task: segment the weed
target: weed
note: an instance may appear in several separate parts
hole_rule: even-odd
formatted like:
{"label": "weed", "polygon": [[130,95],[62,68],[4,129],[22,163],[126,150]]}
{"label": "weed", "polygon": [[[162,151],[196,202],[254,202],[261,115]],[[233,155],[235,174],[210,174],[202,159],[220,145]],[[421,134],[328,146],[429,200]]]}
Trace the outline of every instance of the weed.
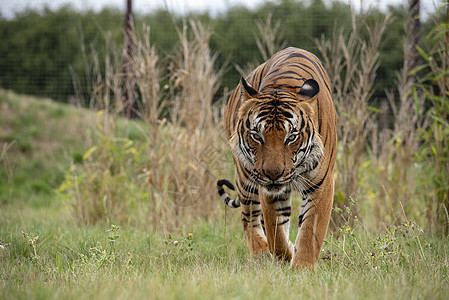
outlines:
{"label": "weed", "polygon": [[195,264],[197,255],[197,250],[195,246],[195,242],[192,233],[185,234],[181,233],[178,237],[174,237],[170,234],[165,237],[164,244],[165,246],[161,254],[162,261],[168,265],[170,269],[174,266],[179,265]]}
{"label": "weed", "polygon": [[112,224],[111,223],[111,228],[106,231],[109,233],[108,237],[108,241],[111,249],[115,250],[115,243],[120,237],[119,233],[120,229],[120,227],[116,225]]}
{"label": "weed", "polygon": [[28,244],[31,248],[32,249],[32,253],[31,257],[33,261],[37,263],[39,261],[39,257],[37,253],[37,245],[40,241],[39,236],[32,233],[27,233],[24,231],[22,231],[22,233],[23,237],[27,240]]}
{"label": "weed", "polygon": [[87,275],[91,272],[97,272],[101,270],[106,270],[110,273],[115,273],[117,267],[130,271],[133,269],[133,257],[130,251],[122,251],[118,249],[116,244],[120,238],[120,227],[112,224],[108,230],[106,230],[107,234],[107,247],[103,246],[101,242],[96,242],[95,245],[88,248],[87,253],[78,253],[78,259],[73,262],[70,267],[73,273],[81,271],[83,274]]}
{"label": "weed", "polygon": [[[407,221],[397,226],[390,226],[381,234],[369,232],[363,224],[356,216],[352,216],[353,207],[345,207],[343,209],[339,208],[334,209],[345,221],[339,229],[339,235],[330,234],[326,240],[321,258],[333,267],[346,268],[350,270],[355,270],[359,268],[368,268],[374,271],[383,273],[394,272],[399,268],[404,268],[414,263],[414,259],[425,259],[431,249],[431,245],[422,238],[423,230],[413,221]],[[356,205],[356,201],[351,201],[351,205]]]}
{"label": "weed", "polygon": [[[143,164],[142,157],[145,145],[137,144],[128,138],[104,136],[99,124],[98,131],[99,141],[98,145],[92,147],[84,153],[81,164],[73,164],[66,173],[65,180],[60,186],[59,190],[65,197],[73,209],[74,215],[80,223],[94,223],[103,219],[109,222],[114,220],[127,221],[127,216],[135,203],[140,201],[145,195],[136,191],[136,185],[144,185],[137,175]],[[100,113],[98,118],[103,118]]]}

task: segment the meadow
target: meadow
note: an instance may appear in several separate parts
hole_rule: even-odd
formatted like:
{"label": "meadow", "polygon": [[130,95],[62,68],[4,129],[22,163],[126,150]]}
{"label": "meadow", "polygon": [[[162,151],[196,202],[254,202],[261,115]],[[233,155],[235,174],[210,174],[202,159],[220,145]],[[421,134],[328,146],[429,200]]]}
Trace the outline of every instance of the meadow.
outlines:
{"label": "meadow", "polygon": [[[86,78],[90,78],[90,99],[79,99],[79,108],[0,90],[0,299],[164,298],[199,299],[243,298],[380,299],[446,299],[449,291],[449,244],[447,238],[447,153],[449,136],[447,129],[447,94],[436,95],[424,85],[410,85],[405,78],[415,70],[406,70],[398,78],[398,91],[387,94],[394,114],[388,130],[378,126],[383,111],[369,105],[376,74],[379,42],[388,25],[388,20],[373,25],[354,19],[352,33],[335,32],[332,40],[321,39],[315,41],[334,85],[334,100],[339,116],[339,145],[336,172],[336,194],[330,228],[315,271],[295,271],[271,257],[249,257],[241,228],[239,211],[226,208],[216,193],[216,180],[223,177],[233,179],[232,158],[225,141],[221,121],[226,98],[211,104],[224,69],[216,67],[216,55],[207,48],[211,32],[199,22],[191,21],[178,31],[179,46],[169,58],[160,57],[146,35],[136,37],[135,55],[130,62],[139,99],[135,119],[123,118],[125,110],[121,50],[111,46],[105,58],[86,52]],[[444,52],[444,36],[437,35],[434,42],[443,37],[443,46],[421,52],[428,63],[420,69],[430,70],[425,82],[433,80],[444,92],[449,81],[443,80],[447,70],[441,59],[429,59]],[[264,50],[276,49],[278,41],[259,41]],[[297,209],[291,213],[294,225],[298,217],[299,195],[293,200]],[[437,109],[422,112],[429,100]],[[407,102],[410,90],[415,97],[413,103]],[[296,235],[292,227],[291,240]]]}
{"label": "meadow", "polygon": [[449,289],[449,245],[445,239],[430,236],[413,221],[389,227],[383,231],[368,229],[362,222],[348,223],[328,235],[315,272],[297,272],[269,257],[257,258],[249,257],[241,230],[238,211],[226,211],[217,195],[213,200],[216,204],[217,217],[199,218],[171,228],[153,225],[148,209],[146,218],[133,213],[128,220],[115,223],[100,221],[94,224],[82,223],[76,218],[68,200],[52,187],[71,165],[70,161],[80,160],[79,156],[84,155],[85,135],[95,124],[96,115],[89,111],[1,91],[0,98],[3,138],[21,136],[21,140],[11,144],[7,152],[3,149],[2,162],[8,162],[10,185],[9,195],[3,192],[0,216],[0,297],[4,299],[77,299],[106,298],[110,299],[137,298],[165,299],[170,298],[196,299],[215,298],[312,298],[418,299],[422,298],[445,299]]}

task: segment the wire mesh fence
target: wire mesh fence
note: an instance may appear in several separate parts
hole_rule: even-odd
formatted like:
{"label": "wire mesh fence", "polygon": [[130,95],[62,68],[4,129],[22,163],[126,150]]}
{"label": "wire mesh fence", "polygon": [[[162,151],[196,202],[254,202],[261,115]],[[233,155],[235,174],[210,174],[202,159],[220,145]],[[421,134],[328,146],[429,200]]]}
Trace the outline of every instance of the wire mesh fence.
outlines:
{"label": "wire mesh fence", "polygon": [[[68,5],[56,10],[45,9],[39,12],[29,11],[22,13],[11,19],[0,19],[0,87],[22,93],[51,98],[61,102],[73,103],[81,90],[85,98],[89,98],[89,69],[106,67],[101,61],[97,67],[87,57],[94,54],[104,58],[106,51],[121,49],[124,43],[124,28],[125,12],[112,9],[105,9],[99,12],[79,12]],[[297,1],[282,1],[278,3],[265,2],[257,8],[233,7],[223,13],[212,15],[205,13],[180,16],[166,10],[160,10],[147,14],[139,14],[136,8],[134,16],[136,31],[143,35],[143,23],[150,26],[150,40],[162,57],[169,57],[179,44],[176,28],[186,27],[186,19],[197,19],[213,32],[209,42],[211,51],[217,54],[216,69],[225,68],[225,73],[217,94],[217,99],[221,97],[225,88],[232,89],[243,74],[266,59],[269,53],[287,46],[294,46],[308,50],[319,55],[315,40],[324,37],[329,38],[336,29],[341,29],[349,34],[351,30],[351,8],[346,3],[340,2],[325,3],[321,1],[312,1],[307,4]],[[375,10],[370,11],[368,22],[380,21],[386,13],[394,15],[382,42],[375,97],[384,97],[384,90],[393,86],[397,71],[402,67],[405,11],[402,7],[391,7],[387,13]]]}

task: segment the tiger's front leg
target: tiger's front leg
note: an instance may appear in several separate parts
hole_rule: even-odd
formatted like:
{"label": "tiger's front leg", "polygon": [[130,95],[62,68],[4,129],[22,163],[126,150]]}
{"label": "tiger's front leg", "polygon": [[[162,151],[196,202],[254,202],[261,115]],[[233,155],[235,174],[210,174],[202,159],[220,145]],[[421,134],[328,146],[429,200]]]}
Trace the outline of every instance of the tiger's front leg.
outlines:
{"label": "tiger's front leg", "polygon": [[266,237],[263,229],[262,218],[261,214],[262,214],[261,206],[257,195],[253,195],[253,197],[249,198],[244,198],[246,196],[240,195],[242,210],[241,218],[243,227],[243,230],[246,242],[251,255],[259,255],[264,254],[269,252],[269,249]]}
{"label": "tiger's front leg", "polygon": [[260,200],[262,205],[266,235],[270,252],[280,259],[289,262],[292,260],[293,245],[289,240],[288,236],[289,232],[289,224],[291,212],[291,202],[290,193],[274,196],[267,195],[262,191],[260,194]]}
{"label": "tiger's front leg", "polygon": [[316,261],[318,260],[320,253],[328,227],[333,201],[333,177],[331,174],[323,183],[323,186],[327,187],[318,189],[313,192],[304,194],[299,217],[299,228],[295,243],[293,259],[292,260],[292,267],[298,269],[306,267],[312,270]]}

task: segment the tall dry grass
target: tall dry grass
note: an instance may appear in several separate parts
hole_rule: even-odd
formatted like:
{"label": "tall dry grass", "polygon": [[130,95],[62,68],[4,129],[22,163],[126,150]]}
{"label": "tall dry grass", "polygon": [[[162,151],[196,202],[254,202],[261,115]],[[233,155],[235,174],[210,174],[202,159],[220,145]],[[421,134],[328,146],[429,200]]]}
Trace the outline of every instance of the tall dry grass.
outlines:
{"label": "tall dry grass", "polygon": [[407,68],[403,69],[398,75],[396,83],[397,91],[386,91],[386,98],[389,104],[382,113],[387,114],[390,110],[393,122],[391,128],[381,128],[377,123],[372,132],[370,143],[372,149],[370,158],[373,164],[371,169],[376,175],[376,184],[372,187],[377,189],[374,200],[375,215],[378,223],[384,227],[390,224],[398,224],[404,222],[409,218],[422,220],[418,209],[420,196],[419,189],[421,188],[419,174],[422,170],[416,163],[416,155],[420,147],[420,130],[427,126],[428,119],[424,114],[423,97],[417,97],[415,101],[410,102],[411,83],[409,79]]}
{"label": "tall dry grass", "polygon": [[[352,29],[350,33],[346,33],[336,27],[330,40],[323,36],[315,41],[324,66],[328,73],[333,89],[333,99],[338,115],[338,126],[337,131],[339,148],[336,165],[336,188],[335,207],[350,206],[350,198],[358,198],[361,190],[361,174],[364,162],[363,158],[366,152],[366,148],[371,132],[375,126],[376,114],[370,107],[370,100],[374,90],[374,83],[379,62],[379,48],[382,37],[389,22],[388,18],[374,25],[369,25],[363,17],[358,17],[352,12]],[[342,221],[338,214],[333,214],[332,223],[338,228]],[[357,206],[352,206],[352,215],[358,215]]]}
{"label": "tall dry grass", "polygon": [[[152,107],[161,111],[166,107],[169,112],[169,119],[162,119],[159,112],[156,124],[147,121],[149,131],[153,131],[152,137],[148,137],[151,145],[149,149],[151,158],[146,169],[149,193],[153,206],[161,208],[161,214],[153,214],[152,218],[155,225],[162,222],[176,226],[193,219],[212,217],[217,206],[214,185],[219,174],[225,167],[220,168],[219,159],[226,154],[226,146],[220,139],[220,123],[218,111],[220,107],[214,107],[212,102],[220,84],[224,69],[215,67],[217,55],[210,50],[209,45],[211,30],[198,21],[183,22],[183,28],[177,28],[179,43],[173,54],[166,58],[168,62],[168,76],[169,82],[165,89],[167,93],[163,98],[155,99],[153,103],[159,103],[159,107]],[[139,89],[144,90],[148,88],[149,80],[141,81],[137,80]],[[143,72],[151,76],[151,68],[142,68]],[[144,55],[143,61],[152,61],[149,55]]]}
{"label": "tall dry grass", "polygon": [[277,52],[284,48],[287,44],[283,39],[283,33],[280,29],[281,21],[277,20],[275,23],[270,12],[265,20],[259,19],[255,21],[258,31],[254,36],[258,50],[262,57],[263,61],[267,60],[273,55]]}
{"label": "tall dry grass", "polygon": [[[428,126],[429,118],[425,114],[424,97],[416,93],[411,98],[412,86],[408,61],[404,61],[404,67],[397,76],[396,90],[387,91],[379,108],[371,107],[373,87],[379,62],[379,48],[383,34],[388,26],[388,18],[377,24],[368,24],[363,15],[356,17],[352,14],[352,31],[346,35],[342,30],[335,29],[333,35],[329,40],[323,37],[316,42],[333,87],[333,97],[338,116],[338,135],[339,147],[336,170],[336,185],[335,208],[347,208],[343,211],[352,216],[358,215],[367,226],[381,229],[406,222],[409,218],[419,221],[421,225],[426,221],[422,211],[427,211],[423,200],[430,191],[423,188],[422,173],[426,171],[425,166],[417,162],[416,155],[420,148],[420,133]],[[333,214],[332,219],[333,227],[340,227],[342,220],[338,214]],[[404,52],[410,48],[404,44]],[[352,205],[354,199],[359,205]],[[403,57],[409,57],[406,51]]]}
{"label": "tall dry grass", "polygon": [[[229,172],[229,164],[223,158],[228,152],[222,133],[220,117],[223,105],[214,105],[213,100],[224,72],[224,67],[216,67],[217,54],[209,49],[211,30],[198,21],[184,21],[182,28],[177,28],[179,43],[171,55],[162,58],[150,40],[150,29],[144,26],[142,33],[133,35],[133,56],[126,66],[120,59],[121,48],[108,48],[103,65],[94,48],[88,58],[91,66],[86,74],[92,88],[91,109],[98,111],[92,146],[86,153],[82,164],[72,166],[61,189],[70,199],[74,214],[80,223],[94,223],[100,221],[136,222],[136,219],[155,227],[170,228],[179,227],[198,218],[214,218],[219,212],[215,185],[217,177]],[[132,121],[122,118],[126,113],[126,97],[124,79],[129,79],[129,74],[123,70],[133,70],[132,79],[136,87],[135,95],[139,95],[137,110],[138,119]]]}

